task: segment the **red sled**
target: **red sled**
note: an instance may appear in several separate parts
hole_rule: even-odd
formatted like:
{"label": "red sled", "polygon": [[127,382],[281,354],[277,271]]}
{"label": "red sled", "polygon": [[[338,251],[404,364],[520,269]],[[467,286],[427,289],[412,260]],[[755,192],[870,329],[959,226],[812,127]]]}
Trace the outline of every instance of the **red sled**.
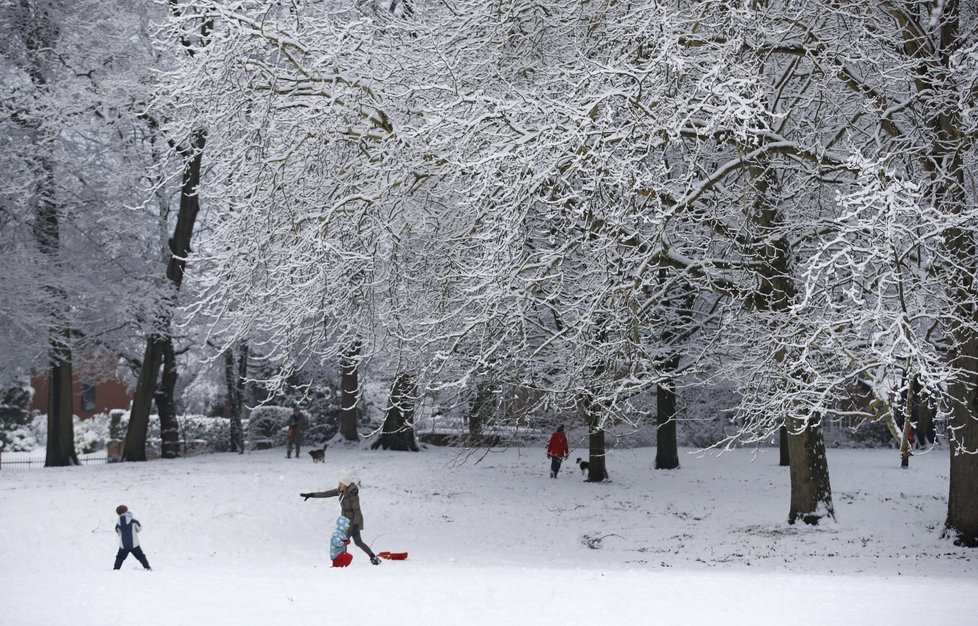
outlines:
{"label": "red sled", "polygon": [[347,567],[351,563],[353,559],[352,555],[348,551],[343,553],[339,554],[336,558],[332,560],[332,567]]}
{"label": "red sled", "polygon": [[394,553],[387,551],[382,551],[377,554],[378,557],[388,560],[405,560],[409,557],[407,552],[400,552]]}

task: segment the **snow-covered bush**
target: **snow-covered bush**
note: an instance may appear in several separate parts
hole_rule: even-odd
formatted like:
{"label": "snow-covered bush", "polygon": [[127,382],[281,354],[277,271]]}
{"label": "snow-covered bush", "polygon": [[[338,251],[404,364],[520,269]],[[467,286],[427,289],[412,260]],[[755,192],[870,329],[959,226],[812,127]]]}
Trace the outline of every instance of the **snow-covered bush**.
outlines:
{"label": "snow-covered bush", "polygon": [[109,416],[103,413],[99,413],[86,420],[81,420],[75,415],[74,420],[74,438],[76,453],[83,454],[91,453],[104,448],[108,435]]}
{"label": "snow-covered bush", "polygon": [[8,451],[32,450],[37,445],[30,427],[31,423],[29,408],[33,395],[33,390],[26,381],[22,382],[4,391],[0,397],[0,443],[5,443],[4,449]]}
{"label": "snow-covered bush", "polygon": [[16,452],[31,451],[37,448],[39,444],[35,434],[30,426],[19,426],[19,427],[3,432],[3,437],[0,443],[3,443],[3,449],[8,452]]}
{"label": "snow-covered bush", "polygon": [[201,415],[187,415],[179,418],[180,426],[181,443],[194,441],[203,443],[208,451],[219,452],[227,452],[230,448],[230,420],[220,417],[212,417]]}
{"label": "snow-covered bush", "polygon": [[278,406],[259,406],[251,410],[246,431],[251,448],[258,450],[285,445],[286,441],[286,432],[288,419],[292,412],[290,408]]}

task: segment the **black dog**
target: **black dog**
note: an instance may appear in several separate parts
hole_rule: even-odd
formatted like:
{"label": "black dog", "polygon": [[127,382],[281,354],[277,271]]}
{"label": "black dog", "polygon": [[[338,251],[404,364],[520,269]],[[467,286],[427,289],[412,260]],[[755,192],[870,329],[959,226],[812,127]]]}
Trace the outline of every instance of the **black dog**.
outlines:
{"label": "black dog", "polygon": [[321,450],[317,449],[311,450],[307,453],[312,457],[314,463],[324,463],[324,457],[326,449],[329,444],[325,444]]}
{"label": "black dog", "polygon": [[576,461],[579,464],[582,474],[586,474],[589,470],[589,462],[585,461],[580,458],[577,458]]}

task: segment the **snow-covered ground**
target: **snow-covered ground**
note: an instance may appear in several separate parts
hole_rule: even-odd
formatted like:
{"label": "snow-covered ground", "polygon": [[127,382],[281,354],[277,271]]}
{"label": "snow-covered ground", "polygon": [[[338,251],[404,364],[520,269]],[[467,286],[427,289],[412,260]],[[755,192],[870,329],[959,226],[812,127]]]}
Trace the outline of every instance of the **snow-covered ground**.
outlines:
{"label": "snow-covered ground", "polygon": [[[203,456],[180,460],[49,469],[4,469],[0,474],[0,623],[7,625],[82,624],[422,624],[429,626],[465,624],[768,624],[782,626],[841,624],[971,624],[978,618],[978,554],[939,538],[946,507],[947,451],[914,456],[909,470],[900,470],[894,450],[830,450],[829,458],[838,522],[821,528],[787,526],[787,470],[777,466],[777,450],[740,450],[719,457],[684,452],[680,471],[653,471],[654,449],[616,450],[608,460],[613,482],[588,485],[570,463],[557,481],[547,478],[548,464],[541,448],[472,454],[463,464],[453,450],[431,448],[417,454],[330,448],[324,464],[284,459],[284,450]],[[341,472],[351,470],[361,478],[366,541],[376,550],[410,551],[409,560],[372,566],[357,548],[350,568],[330,569],[326,546],[340,507],[334,499],[303,500],[297,493],[335,487]],[[155,571],[143,572],[131,556],[120,572],[113,572],[115,506],[125,503],[143,524],[142,545]]]}

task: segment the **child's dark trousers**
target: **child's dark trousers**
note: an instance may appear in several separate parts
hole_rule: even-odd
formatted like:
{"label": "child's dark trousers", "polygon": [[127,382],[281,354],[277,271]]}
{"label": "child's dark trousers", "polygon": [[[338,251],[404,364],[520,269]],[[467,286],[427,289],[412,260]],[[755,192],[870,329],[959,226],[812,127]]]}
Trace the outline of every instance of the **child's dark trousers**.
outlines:
{"label": "child's dark trousers", "polygon": [[140,547],[137,546],[131,549],[120,548],[116,556],[114,567],[115,570],[119,570],[122,564],[131,552],[142,565],[146,570],[151,569],[145,555]]}

